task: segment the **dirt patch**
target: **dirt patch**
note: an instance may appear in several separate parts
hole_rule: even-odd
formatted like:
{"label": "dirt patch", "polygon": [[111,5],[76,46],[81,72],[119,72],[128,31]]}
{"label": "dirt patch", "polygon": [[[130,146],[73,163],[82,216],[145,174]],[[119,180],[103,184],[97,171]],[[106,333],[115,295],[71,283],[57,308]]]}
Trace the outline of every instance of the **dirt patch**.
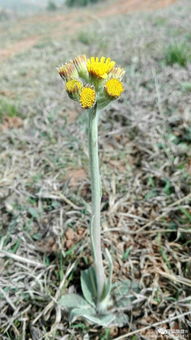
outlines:
{"label": "dirt patch", "polygon": [[23,121],[20,117],[5,117],[3,121],[3,124],[0,124],[0,131],[2,131],[8,129],[19,128],[23,127],[24,122]]}
{"label": "dirt patch", "polygon": [[68,174],[67,177],[70,181],[70,184],[68,184],[72,187],[74,187],[78,185],[80,181],[81,181],[87,178],[87,175],[84,169],[82,168],[80,169],[68,169],[67,174]]}
{"label": "dirt patch", "polygon": [[11,46],[5,49],[1,49],[0,52],[0,61],[6,60],[6,59],[15,55],[16,54],[21,53],[26,50],[31,48],[38,40],[38,37],[31,37],[17,42],[15,43]]}
{"label": "dirt patch", "polygon": [[130,0],[128,1],[124,0],[120,0],[116,3],[118,4],[113,4],[109,6],[105,9],[100,11],[98,14],[99,17],[104,17],[112,15],[120,14],[124,14],[130,12],[139,11],[150,10],[154,10],[168,6],[176,2],[176,0]]}
{"label": "dirt patch", "polygon": [[[31,24],[35,24],[39,22],[47,22],[47,24],[51,22],[59,23],[55,29],[50,33],[51,37],[56,36],[63,34],[64,29],[70,34],[74,33],[81,27],[91,23],[97,18],[99,18],[121,14],[137,11],[152,10],[156,10],[170,5],[176,2],[176,0],[128,0],[130,1],[123,0],[119,0],[117,3],[115,2],[108,4],[103,7],[96,10],[92,16],[92,10],[82,9],[78,9],[78,11],[73,11],[69,13],[61,15],[61,14],[52,16],[48,15],[44,15],[32,17],[23,20],[19,23],[18,30],[21,26]],[[35,45],[39,39],[45,37],[45,34],[41,34],[38,36],[32,37],[16,42],[11,46],[7,48],[0,50],[0,61],[3,61],[19,53],[21,53],[29,49]],[[84,20],[79,20],[80,17]]]}

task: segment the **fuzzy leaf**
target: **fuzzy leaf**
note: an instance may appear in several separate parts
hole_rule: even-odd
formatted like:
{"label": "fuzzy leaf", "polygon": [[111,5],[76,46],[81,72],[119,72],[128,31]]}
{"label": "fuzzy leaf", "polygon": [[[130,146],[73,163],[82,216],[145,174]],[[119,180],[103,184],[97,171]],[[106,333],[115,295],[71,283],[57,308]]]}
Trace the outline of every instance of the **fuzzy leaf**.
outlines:
{"label": "fuzzy leaf", "polygon": [[107,281],[105,285],[105,290],[104,292],[103,299],[107,299],[107,298],[109,295],[111,291],[112,285],[112,279],[113,267],[113,263],[112,258],[107,248],[106,249],[106,255],[109,265],[109,276]]}
{"label": "fuzzy leaf", "polygon": [[129,318],[127,314],[123,313],[116,313],[115,316],[115,320],[114,320],[112,325],[115,326],[119,327],[123,327],[127,325],[129,321]]}
{"label": "fuzzy leaf", "polygon": [[96,255],[96,248],[93,236],[94,232],[93,234],[94,223],[95,217],[93,214],[91,221],[90,228],[90,235],[92,247],[93,256],[95,259]]}
{"label": "fuzzy leaf", "polygon": [[90,305],[95,306],[95,304],[94,302],[96,298],[97,292],[96,285],[96,281],[95,272],[93,267],[91,267],[81,272],[81,286],[84,297],[88,302]]}
{"label": "fuzzy leaf", "polygon": [[126,308],[126,310],[131,310],[132,308],[132,303],[136,298],[133,292],[138,292],[140,289],[139,285],[137,282],[133,282],[129,280],[123,280],[125,281],[118,282],[114,284],[113,289],[112,295],[114,295],[117,307],[124,308]]}
{"label": "fuzzy leaf", "polygon": [[74,294],[66,294],[68,295],[63,295],[59,301],[59,305],[64,309],[70,309],[80,307],[81,309],[81,307],[85,308],[89,307],[89,305],[86,300],[81,297],[80,295]]}
{"label": "fuzzy leaf", "polygon": [[140,284],[139,286],[138,282],[128,280],[125,280],[117,282],[113,285],[113,287],[114,292],[117,292],[117,294],[123,296],[129,294],[131,290],[132,291],[138,292],[140,289]]}
{"label": "fuzzy leaf", "polygon": [[89,321],[90,323],[100,325],[98,326],[108,327],[115,319],[115,315],[111,314],[101,315],[96,315],[95,311],[96,310],[90,307],[91,308],[76,308],[71,311],[70,316],[70,321],[73,322],[79,317],[83,318]]}

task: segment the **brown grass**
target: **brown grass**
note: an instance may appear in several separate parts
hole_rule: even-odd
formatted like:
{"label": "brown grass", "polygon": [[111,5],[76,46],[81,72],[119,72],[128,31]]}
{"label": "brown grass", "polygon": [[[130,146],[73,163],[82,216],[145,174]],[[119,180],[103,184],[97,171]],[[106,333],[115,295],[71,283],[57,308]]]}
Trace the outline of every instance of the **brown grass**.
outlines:
{"label": "brown grass", "polygon": [[[15,117],[23,121],[20,126],[9,125],[0,135],[0,212],[0,332],[2,340],[20,340],[103,339],[178,339],[182,340],[189,339],[191,319],[191,270],[190,253],[191,203],[190,184],[191,139],[190,90],[190,59],[185,68],[177,64],[169,66],[165,62],[166,47],[173,42],[183,42],[189,46],[190,37],[187,29],[189,22],[190,1],[185,0],[170,8],[142,14],[124,15],[102,19],[76,35],[47,39],[48,32],[54,32],[54,27],[42,24],[30,26],[30,35],[37,36],[47,30],[46,36],[32,47],[4,61],[1,71],[0,114],[1,125],[6,121],[13,122]],[[101,115],[99,131],[100,159],[103,189],[102,206],[103,248],[108,247],[114,260],[114,281],[129,279],[140,283],[141,289],[132,307],[127,306],[126,312],[129,316],[129,324],[122,328],[112,326],[109,330],[89,325],[82,320],[72,325],[68,323],[67,315],[58,307],[57,301],[64,292],[79,291],[79,273],[91,263],[88,232],[91,199],[88,166],[86,128],[87,119],[86,112],[82,112],[77,104],[70,101],[63,92],[63,85],[56,73],[56,66],[81,53],[110,56],[126,68],[126,92],[120,100],[115,102]],[[1,33],[6,44],[16,43],[24,33],[22,29],[16,32]],[[157,330],[161,327],[169,332],[164,336]],[[5,28],[7,22],[0,25]]]}

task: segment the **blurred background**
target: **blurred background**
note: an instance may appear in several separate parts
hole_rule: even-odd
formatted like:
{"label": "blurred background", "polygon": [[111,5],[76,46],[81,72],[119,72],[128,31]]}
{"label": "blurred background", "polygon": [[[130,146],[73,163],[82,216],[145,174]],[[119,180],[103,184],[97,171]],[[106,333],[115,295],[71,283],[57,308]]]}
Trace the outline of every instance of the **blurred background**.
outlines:
{"label": "blurred background", "polygon": [[[0,0],[0,226],[0,339],[28,340],[51,339],[112,339],[156,322],[161,322],[171,317],[177,318],[174,322],[167,322],[162,325],[173,333],[173,329],[183,330],[186,340],[190,334],[191,278],[190,246],[191,210],[191,0],[108,0],[98,1],[82,0]],[[91,196],[88,167],[87,132],[87,112],[81,110],[79,104],[70,100],[65,93],[63,82],[57,73],[56,67],[81,54],[109,57],[126,70],[124,82],[126,91],[118,101],[114,101],[100,116],[99,137],[100,161],[103,188],[102,209],[103,245],[109,248],[114,260],[114,282],[123,279],[139,280],[143,288],[139,302],[134,306],[130,316],[131,324],[122,328],[112,327],[108,329],[94,328],[80,321],[70,326],[66,316],[61,314],[58,307],[49,303],[55,297],[61,282],[66,290],[79,291],[79,272],[92,262],[88,245],[88,232]],[[131,339],[160,339],[154,328],[140,332]],[[70,275],[65,274],[72,267]]]}

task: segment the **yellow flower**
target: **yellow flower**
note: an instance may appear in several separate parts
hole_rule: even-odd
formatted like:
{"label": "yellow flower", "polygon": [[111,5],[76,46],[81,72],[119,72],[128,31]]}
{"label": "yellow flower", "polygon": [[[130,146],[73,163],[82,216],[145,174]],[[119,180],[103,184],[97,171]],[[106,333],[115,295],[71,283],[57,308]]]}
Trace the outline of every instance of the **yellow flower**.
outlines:
{"label": "yellow flower", "polygon": [[96,93],[94,87],[90,86],[85,86],[87,87],[83,87],[80,94],[80,101],[82,108],[87,109],[92,108],[94,106],[96,98]]}
{"label": "yellow flower", "polygon": [[83,85],[80,81],[72,79],[72,80],[67,81],[65,87],[67,92],[71,94],[74,93],[79,93],[83,86]]}
{"label": "yellow flower", "polygon": [[112,78],[108,80],[105,85],[105,90],[107,94],[111,97],[115,98],[119,97],[124,90],[123,84],[120,80],[113,78]]}
{"label": "yellow flower", "polygon": [[59,74],[60,74],[60,75],[64,80],[68,80],[74,78],[78,78],[78,73],[72,61],[69,62],[63,65],[57,69]]}
{"label": "yellow flower", "polygon": [[85,55],[79,55],[72,60],[58,68],[59,75],[65,80],[65,88],[69,96],[73,100],[78,101],[83,109],[90,109],[96,105],[98,109],[102,109],[108,105],[111,101],[117,98],[121,95],[124,90],[124,86],[121,80],[122,80],[125,70],[117,66],[115,62],[108,58],[102,56],[101,58],[96,57],[92,57],[88,59]]}
{"label": "yellow flower", "polygon": [[110,58],[101,57],[100,59],[97,57],[91,57],[87,62],[87,67],[89,74],[97,78],[101,79],[105,79],[109,73],[114,67],[115,66],[115,62],[113,60],[112,62]]}

